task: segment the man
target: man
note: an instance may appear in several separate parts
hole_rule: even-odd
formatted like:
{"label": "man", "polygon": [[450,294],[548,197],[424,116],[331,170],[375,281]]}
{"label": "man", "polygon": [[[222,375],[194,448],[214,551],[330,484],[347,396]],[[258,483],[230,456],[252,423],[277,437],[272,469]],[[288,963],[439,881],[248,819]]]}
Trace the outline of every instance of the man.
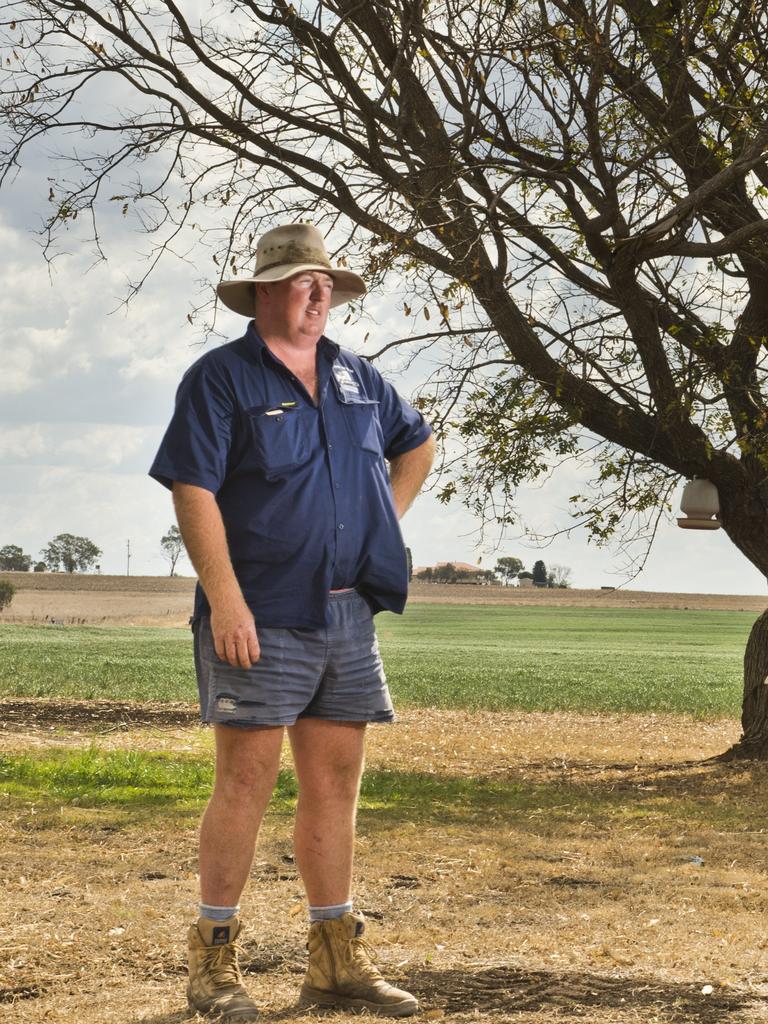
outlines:
{"label": "man", "polygon": [[240,933],[239,899],[247,881],[260,822],[276,780],[284,730],[288,730],[299,786],[294,838],[295,858],[309,899],[309,965],[301,992],[302,1005],[364,1008],[386,1016],[408,1016],[419,1008],[413,995],[387,984],[368,957],[363,916],[353,910],[351,894],[354,831],[366,722],[391,722],[393,712],[375,637],[372,614],[381,609],[402,612],[407,590],[406,557],[398,522],[420,490],[432,462],[434,446],[429,426],[368,363],[323,337],[329,310],[365,293],[365,282],[354,273],[331,265],[320,233],[309,224],[276,227],[260,238],[253,279],[223,282],[217,291],[224,304],[252,319],[243,338],[207,353],[188,370],[179,388],[174,416],[150,472],[172,491],[181,534],[199,577],[193,624],[202,720],[213,724],[216,746],[216,784],[201,824],[199,859],[201,901],[199,921],[190,928],[188,1000],[193,1009],[235,1021],[255,1020],[258,1010],[242,985],[235,943]]}

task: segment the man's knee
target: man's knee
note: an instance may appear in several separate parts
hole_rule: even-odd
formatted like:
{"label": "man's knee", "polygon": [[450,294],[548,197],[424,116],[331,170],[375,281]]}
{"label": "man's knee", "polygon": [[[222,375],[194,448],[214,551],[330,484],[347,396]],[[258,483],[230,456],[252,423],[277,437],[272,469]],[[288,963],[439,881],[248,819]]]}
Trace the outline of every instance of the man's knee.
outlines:
{"label": "man's knee", "polygon": [[256,759],[235,763],[229,762],[224,765],[217,765],[215,789],[231,796],[235,799],[243,799],[247,800],[261,797],[266,787],[270,790],[274,787],[277,776],[277,766],[265,760]]}
{"label": "man's knee", "polygon": [[270,794],[276,782],[279,766],[279,748],[256,746],[244,737],[242,743],[233,743],[219,746],[216,759],[215,788],[215,795],[234,801],[242,801],[249,804],[263,799]]}
{"label": "man's knee", "polygon": [[361,762],[356,759],[342,759],[333,763],[324,765],[322,769],[299,780],[300,797],[317,803],[332,802],[341,802],[354,803],[357,798],[362,770]]}

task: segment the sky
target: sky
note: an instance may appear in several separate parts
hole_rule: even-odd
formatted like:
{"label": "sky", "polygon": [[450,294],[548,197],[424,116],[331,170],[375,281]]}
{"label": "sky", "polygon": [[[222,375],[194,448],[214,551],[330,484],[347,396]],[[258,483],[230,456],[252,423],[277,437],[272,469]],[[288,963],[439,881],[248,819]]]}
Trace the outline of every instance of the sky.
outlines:
{"label": "sky", "polygon": [[[91,254],[75,235],[65,240],[52,269],[44,262],[37,234],[47,195],[44,165],[33,165],[0,195],[0,246],[3,253],[3,287],[0,298],[0,545],[17,544],[36,559],[41,549],[59,532],[87,536],[102,549],[101,571],[108,574],[167,575],[160,540],[174,520],[169,493],[146,475],[170,416],[175,390],[184,369],[206,349],[199,329],[187,322],[187,313],[199,302],[209,260],[169,258],[158,266],[141,292],[126,308],[121,305],[129,278],[136,278],[146,258],[146,241],[129,221],[113,215],[104,222],[109,260],[94,267]],[[530,569],[536,559],[570,567],[574,587],[623,586],[633,590],[765,594],[767,582],[720,531],[683,531],[675,525],[676,510],[662,525],[643,572],[629,579],[621,551],[591,546],[582,530],[540,548],[513,529],[500,541],[492,532],[481,538],[479,524],[457,501],[444,507],[429,493],[422,495],[403,521],[403,532],[418,567],[442,561],[462,561],[492,567],[498,557],[514,554]],[[365,345],[358,325],[344,325],[345,310],[332,311],[326,334],[363,356],[403,333],[402,296],[387,294],[365,300],[373,319]],[[543,486],[521,489],[518,504],[525,520],[541,534],[570,526],[566,497],[579,489],[581,470],[565,466]],[[407,398],[422,372],[417,363],[405,378],[398,373],[397,358],[378,366]],[[229,339],[242,335],[245,319],[223,309],[217,328]],[[182,560],[176,570],[191,575],[192,567]]]}

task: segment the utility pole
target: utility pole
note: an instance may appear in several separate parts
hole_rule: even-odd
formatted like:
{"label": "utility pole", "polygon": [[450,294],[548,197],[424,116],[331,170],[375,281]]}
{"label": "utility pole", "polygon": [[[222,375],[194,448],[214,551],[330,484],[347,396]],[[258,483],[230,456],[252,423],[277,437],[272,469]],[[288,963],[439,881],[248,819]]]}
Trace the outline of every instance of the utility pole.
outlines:
{"label": "utility pole", "polygon": [[128,539],[126,544],[127,558],[126,575],[129,576],[130,574],[130,560],[131,556],[130,547],[130,539]]}

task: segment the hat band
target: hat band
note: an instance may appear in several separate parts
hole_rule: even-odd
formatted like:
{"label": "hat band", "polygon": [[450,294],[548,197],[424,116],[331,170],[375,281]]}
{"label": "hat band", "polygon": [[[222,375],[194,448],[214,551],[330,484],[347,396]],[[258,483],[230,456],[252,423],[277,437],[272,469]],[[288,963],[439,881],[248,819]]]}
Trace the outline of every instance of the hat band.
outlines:
{"label": "hat band", "polygon": [[320,250],[305,249],[294,245],[288,245],[278,258],[262,264],[257,263],[256,274],[281,266],[298,265],[309,263],[319,264],[330,269],[331,265],[327,255]]}

